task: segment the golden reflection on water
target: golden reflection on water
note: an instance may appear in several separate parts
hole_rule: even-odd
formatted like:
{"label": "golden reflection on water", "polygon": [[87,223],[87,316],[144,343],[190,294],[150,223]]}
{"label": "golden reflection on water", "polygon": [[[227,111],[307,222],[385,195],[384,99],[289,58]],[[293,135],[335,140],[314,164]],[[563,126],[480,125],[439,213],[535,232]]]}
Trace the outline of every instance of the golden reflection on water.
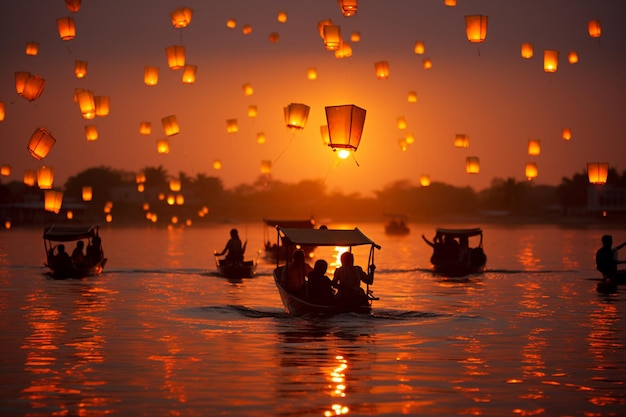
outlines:
{"label": "golden reflection on water", "polygon": [[516,255],[518,262],[527,270],[532,270],[537,268],[541,261],[539,257],[535,254],[535,243],[536,234],[530,234],[524,236],[520,239],[518,251]]}
{"label": "golden reflection on water", "polygon": [[[327,378],[329,382],[330,396],[333,398],[344,399],[346,396],[346,371],[348,367],[347,360],[341,355],[337,355],[334,359],[338,362],[333,368],[328,371]],[[336,415],[344,415],[349,413],[349,408],[339,402],[335,402],[330,406],[330,410],[324,411],[324,416],[328,417]]]}

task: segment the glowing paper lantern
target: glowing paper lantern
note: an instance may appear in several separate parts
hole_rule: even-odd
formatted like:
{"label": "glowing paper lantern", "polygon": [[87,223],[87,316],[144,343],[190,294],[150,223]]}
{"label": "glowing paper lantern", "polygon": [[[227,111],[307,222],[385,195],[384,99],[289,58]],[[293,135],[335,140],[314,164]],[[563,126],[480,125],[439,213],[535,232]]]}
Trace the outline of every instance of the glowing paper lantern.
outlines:
{"label": "glowing paper lantern", "polygon": [[405,152],[408,148],[408,144],[405,139],[406,138],[401,138],[398,140],[398,144],[401,150],[401,151]]}
{"label": "glowing paper lantern", "polygon": [[180,128],[175,115],[170,115],[165,117],[161,120],[163,128],[165,132],[166,136],[173,136],[179,133],[180,133]]}
{"label": "glowing paper lantern", "polygon": [[562,131],[562,139],[567,141],[571,140],[572,136],[572,133],[570,128],[563,128]]}
{"label": "glowing paper lantern", "polygon": [[95,118],[95,100],[92,91],[88,90],[76,90],[75,97],[81,111],[83,118],[87,119],[91,119]]}
{"label": "glowing paper lantern", "polygon": [[431,59],[427,58],[424,58],[423,61],[423,68],[427,70],[432,68],[433,64]]}
{"label": "glowing paper lantern", "polygon": [[170,14],[171,22],[174,28],[183,28],[187,27],[190,23],[193,15],[193,10],[187,7],[184,7],[173,10]]}
{"label": "glowing paper lantern", "polygon": [[540,140],[535,139],[532,139],[528,140],[528,155],[533,156],[539,156],[541,151]]}
{"label": "glowing paper lantern", "polygon": [[424,187],[430,186],[431,183],[430,176],[426,175],[421,175],[420,178],[420,185]]}
{"label": "glowing paper lantern", "polygon": [[236,28],[237,24],[236,20],[234,19],[228,19],[226,23],[226,26],[231,29],[232,29]]}
{"label": "glowing paper lantern", "polygon": [[279,41],[280,37],[280,35],[276,32],[271,32],[268,37],[270,42],[272,43],[276,43]]}
{"label": "glowing paper lantern", "polygon": [[166,201],[168,205],[174,205],[176,201],[175,198],[176,197],[172,194],[168,194],[166,200]]}
{"label": "glowing paper lantern", "polygon": [[361,38],[361,35],[359,31],[353,31],[351,34],[350,38],[351,42],[360,42]]}
{"label": "glowing paper lantern", "polygon": [[387,61],[379,61],[375,63],[375,69],[376,77],[381,80],[386,80],[389,76],[389,65]]}
{"label": "glowing paper lantern", "polygon": [[310,80],[316,80],[317,78],[317,72],[316,68],[309,68],[307,71],[307,79]]}
{"label": "glowing paper lantern", "polygon": [[456,134],[455,137],[454,142],[454,146],[457,148],[468,148],[469,146],[469,139],[468,135],[464,134]]}
{"label": "glowing paper lantern", "polygon": [[415,142],[415,138],[413,133],[407,133],[405,137],[405,140],[408,145],[413,144]]}
{"label": "glowing paper lantern", "polygon": [[348,17],[354,16],[357,12],[358,8],[358,4],[357,1],[359,0],[339,0],[339,5],[343,16]]}
{"label": "glowing paper lantern", "polygon": [[0,102],[0,122],[4,121],[5,117],[5,104],[4,102]]}
{"label": "glowing paper lantern", "polygon": [[51,189],[53,184],[54,174],[53,168],[43,165],[37,170],[37,181],[39,189]]}
{"label": "glowing paper lantern", "polygon": [[257,142],[258,144],[262,144],[266,143],[266,138],[265,134],[266,133],[260,132],[258,133],[257,134]]}
{"label": "glowing paper lantern", "polygon": [[528,180],[532,180],[538,176],[538,171],[537,164],[534,162],[527,162],[525,168],[525,176],[526,176]]}
{"label": "glowing paper lantern", "polygon": [[19,72],[15,72],[14,76],[15,80],[15,86],[17,94],[22,95],[23,92],[27,81],[31,76],[31,73],[26,71],[17,71]]}
{"label": "glowing paper lantern", "polygon": [[404,116],[401,116],[397,118],[397,127],[398,129],[403,130],[407,128],[407,124],[406,119]]}
{"label": "glowing paper lantern", "polygon": [[570,51],[568,54],[568,61],[570,64],[574,64],[578,63],[579,59],[577,52],[573,51]]}
{"label": "glowing paper lantern", "polygon": [[71,40],[75,38],[76,31],[74,19],[71,17],[65,17],[56,19],[57,23],[57,26],[60,38],[65,41]]}
{"label": "glowing paper lantern", "polygon": [[257,117],[258,113],[258,110],[256,105],[251,105],[247,107],[249,108],[248,109],[247,113],[248,117],[252,118]]}
{"label": "glowing paper lantern", "polygon": [[444,2],[445,6],[452,7],[456,6],[456,0],[444,0]]}
{"label": "glowing paper lantern", "polygon": [[323,26],[323,32],[324,46],[326,50],[330,51],[334,51],[338,49],[341,45],[341,41],[340,26],[332,25],[333,24],[328,24]]}
{"label": "glowing paper lantern", "polygon": [[185,47],[181,45],[174,45],[165,48],[169,68],[172,70],[177,70],[182,69],[185,65]]}
{"label": "glowing paper lantern", "polygon": [[136,182],[137,184],[141,184],[146,182],[146,176],[144,172],[138,172],[136,175]]}
{"label": "glowing paper lantern", "polygon": [[330,145],[330,141],[329,130],[327,125],[324,125],[320,126],[320,131],[322,139],[323,145],[328,146]]}
{"label": "glowing paper lantern", "polygon": [[147,64],[144,68],[144,84],[148,86],[152,86],[157,85],[159,76],[159,67],[151,66],[147,66]]}
{"label": "glowing paper lantern", "polygon": [[588,179],[590,183],[595,184],[605,184],[607,180],[609,167],[609,163],[599,162],[590,162],[592,163],[587,163],[587,167]]}
{"label": "glowing paper lantern", "polygon": [[336,58],[346,58],[352,56],[352,49],[351,45],[347,42],[343,42],[338,49],[334,51],[334,53]]}
{"label": "glowing paper lantern", "polygon": [[467,157],[466,158],[466,173],[473,174],[478,174],[480,171],[480,162],[478,157],[474,156],[469,156]]}
{"label": "glowing paper lantern", "polygon": [[94,141],[98,139],[98,135],[97,126],[95,125],[86,125],[85,128],[85,133],[87,141]]}
{"label": "glowing paper lantern", "polygon": [[76,78],[80,79],[85,77],[87,73],[87,65],[88,65],[87,61],[77,60],[75,62],[74,71]]}
{"label": "glowing paper lantern", "polygon": [[145,190],[145,184],[143,183],[139,183],[141,184],[137,184],[137,190],[139,193],[143,193]]}
{"label": "glowing paper lantern", "polygon": [[261,163],[260,171],[262,174],[266,174],[266,175],[271,173],[271,161],[269,160],[262,160]]}
{"label": "glowing paper lantern", "polygon": [[183,205],[184,203],[184,195],[182,194],[177,194],[175,200],[175,201],[177,205]]}
{"label": "glowing paper lantern", "polygon": [[416,103],[418,100],[418,96],[416,92],[414,91],[409,91],[407,97],[407,101],[410,103]]}
{"label": "glowing paper lantern", "polygon": [[253,95],[254,91],[254,90],[251,84],[250,83],[246,83],[242,86],[244,93],[245,96],[249,96]]}
{"label": "glowing paper lantern", "polygon": [[16,92],[21,96],[29,101],[37,100],[43,92],[46,84],[46,80],[39,76],[23,71],[15,72],[15,80]]}
{"label": "glowing paper lantern", "polygon": [[70,11],[75,13],[79,11],[81,6],[81,0],[65,0],[65,4],[67,9]]}
{"label": "glowing paper lantern", "polygon": [[222,166],[222,164],[221,160],[217,159],[215,160],[214,160],[212,165],[214,170],[221,170]]}
{"label": "glowing paper lantern", "polygon": [[555,50],[544,50],[544,71],[550,73],[556,72],[557,70],[558,64],[559,52]]}
{"label": "glowing paper lantern", "polygon": [[105,117],[109,114],[110,108],[110,96],[94,96],[95,115],[99,117]]}
{"label": "glowing paper lantern", "polygon": [[26,48],[25,53],[30,56],[34,56],[38,55],[39,46],[39,42],[31,41],[26,43]]}
{"label": "glowing paper lantern", "polygon": [[227,133],[237,133],[238,131],[238,124],[237,119],[227,119],[226,122],[226,129]]}
{"label": "glowing paper lantern", "polygon": [[73,211],[71,210],[67,210],[66,215],[66,216],[68,220],[72,220],[73,218]]}
{"label": "glowing paper lantern", "polygon": [[587,24],[588,30],[589,35],[594,38],[597,38],[601,36],[601,25],[599,20],[595,19],[594,20],[590,20]]}
{"label": "glowing paper lantern", "polygon": [[24,172],[23,183],[29,186],[34,186],[36,181],[37,175],[37,171],[35,170],[26,169]]}
{"label": "glowing paper lantern", "polygon": [[181,189],[181,183],[180,179],[171,179],[169,182],[169,187],[171,191],[175,192],[179,192]]}
{"label": "glowing paper lantern", "polygon": [[169,142],[167,138],[163,139],[161,139],[157,140],[157,153],[162,154],[168,154],[170,151]]}
{"label": "glowing paper lantern", "polygon": [[244,25],[242,29],[242,33],[245,35],[250,35],[248,34],[252,33],[252,26],[248,24],[246,25]]}
{"label": "glowing paper lantern", "polygon": [[11,172],[11,165],[5,164],[4,164],[0,166],[0,176],[4,176],[6,177],[10,176]]}
{"label": "glowing paper lantern", "polygon": [[366,110],[355,105],[349,105],[327,106],[325,108],[327,122],[329,133],[329,146],[335,151],[338,149],[342,151],[356,152],[360,143],[366,116]]}
{"label": "glowing paper lantern", "polygon": [[415,42],[414,49],[414,53],[419,55],[424,54],[425,50],[425,45],[423,41],[419,41],[419,40]]}
{"label": "glowing paper lantern", "polygon": [[522,43],[521,46],[521,57],[527,59],[533,58],[534,53],[533,43]]}
{"label": "glowing paper lantern", "polygon": [[292,103],[284,108],[284,112],[285,122],[288,128],[296,130],[300,130],[304,128],[308,119],[308,116],[310,108],[309,106],[301,103]]}
{"label": "glowing paper lantern", "polygon": [[281,23],[286,23],[287,21],[287,13],[284,11],[279,11],[277,17],[277,21]]}
{"label": "glowing paper lantern", "polygon": [[318,24],[318,31],[320,35],[321,38],[324,39],[324,27],[328,25],[333,25],[333,23],[331,19],[324,19],[326,20],[319,21]]}
{"label": "glowing paper lantern", "polygon": [[43,128],[39,128],[34,131],[29,140],[28,149],[30,153],[35,159],[40,160],[46,157],[49,152],[56,142],[56,140],[49,131]]}
{"label": "glowing paper lantern", "polygon": [[151,123],[146,121],[142,121],[144,122],[140,122],[140,124],[139,133],[142,135],[150,135],[151,131]]}
{"label": "glowing paper lantern", "polygon": [[82,197],[83,201],[91,201],[93,196],[93,190],[91,186],[83,186],[82,189]]}
{"label": "glowing paper lantern", "polygon": [[197,66],[195,65],[185,65],[183,69],[182,80],[183,84],[191,84],[195,83],[197,70]]}
{"label": "glowing paper lantern", "polygon": [[59,214],[62,203],[63,197],[63,193],[59,191],[49,190],[45,192],[45,196],[44,207],[46,211],[54,212],[55,214]]}
{"label": "glowing paper lantern", "polygon": [[466,32],[467,38],[470,42],[475,43],[485,42],[484,41],[486,37],[487,31],[488,16],[480,15],[471,15],[465,16]]}

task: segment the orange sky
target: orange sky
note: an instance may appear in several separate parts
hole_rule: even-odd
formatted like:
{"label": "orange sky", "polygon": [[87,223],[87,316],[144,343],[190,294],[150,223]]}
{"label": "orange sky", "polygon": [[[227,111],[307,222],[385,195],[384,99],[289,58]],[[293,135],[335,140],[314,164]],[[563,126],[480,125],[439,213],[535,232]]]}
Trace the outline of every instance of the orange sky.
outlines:
{"label": "orange sky", "polygon": [[[418,184],[420,175],[429,174],[432,180],[482,190],[496,177],[523,180],[525,162],[537,162],[539,173],[536,184],[559,184],[562,177],[583,171],[587,162],[604,161],[620,171],[625,170],[626,46],[625,6],[620,1],[564,0],[459,0],[457,7],[446,7],[443,0],[361,0],[356,17],[342,17],[336,0],[226,1],[134,0],[84,1],[78,14],[68,11],[63,0],[25,0],[0,4],[0,101],[5,102],[6,116],[0,124],[0,164],[12,165],[12,174],[1,181],[21,180],[25,169],[36,169],[43,163],[55,168],[55,187],[86,168],[103,165],[132,171],[161,164],[171,175],[203,173],[221,178],[227,188],[257,180],[262,160],[272,160],[272,178],[289,183],[305,179],[323,179],[328,190],[367,194],[399,179]],[[339,162],[332,150],[322,145],[319,126],[326,124],[324,105],[355,104],[367,110],[363,138],[354,158]],[[352,43],[353,57],[338,59],[324,48],[316,23],[329,18],[340,26],[344,40],[354,31],[361,32],[361,42]],[[72,97],[76,88],[91,89],[95,95],[110,96],[110,116],[85,121]],[[185,44],[187,63],[199,66],[196,83],[183,86],[180,71],[168,70],[164,47]],[[41,97],[30,103],[15,93],[14,72],[29,71],[48,81]],[[49,129],[58,141],[44,161],[32,159],[26,148],[31,133],[40,126]],[[282,109],[293,101],[311,106],[308,123],[302,131],[292,132],[285,127]],[[483,14],[489,17],[487,40],[479,45],[467,42],[464,15]],[[178,119],[182,132],[170,139],[171,153],[157,155],[156,140],[165,137],[160,119],[173,113]],[[74,16],[77,32],[75,40],[61,41],[56,28],[56,17]],[[184,5],[195,10],[189,27],[173,29],[168,13]],[[552,74],[543,72],[543,49],[560,50],[559,70]],[[144,65],[160,66],[159,85],[149,87],[143,84]],[[373,62],[388,60],[391,74],[387,80],[376,79]],[[482,170],[476,175],[465,174],[465,157],[479,156]],[[594,40],[587,33],[587,20],[600,19],[603,36]],[[76,79],[73,72],[76,59],[89,61],[86,78]],[[83,129],[86,124],[97,125],[99,140],[87,143]],[[535,57],[527,60],[520,57],[520,43],[533,42]],[[469,149],[454,148],[453,141],[456,133],[469,134]],[[527,156],[528,139],[541,140],[541,156]],[[29,40],[40,43],[38,56],[26,56],[24,47]],[[411,132],[416,140],[403,152],[397,142]],[[239,133],[226,133],[226,119],[238,119]],[[148,136],[139,135],[139,122],[151,121],[152,133]],[[415,40],[424,40],[426,49],[424,56],[413,53]],[[316,67],[319,79],[310,82],[305,76],[309,67]],[[573,138],[568,142],[561,139],[562,127],[572,128]],[[566,59],[571,50],[579,53],[579,63],[572,65]],[[399,130],[395,121],[402,115],[407,120],[407,130]],[[407,103],[408,91],[418,92],[418,103]],[[248,105],[257,105],[258,117],[247,117]],[[265,132],[268,142],[259,145],[255,140],[258,132]],[[241,86],[249,82],[255,94],[246,97]],[[433,68],[425,71],[422,66],[423,57],[433,60]],[[216,172],[212,167],[212,160],[221,159],[224,168]],[[287,11],[287,23],[276,21],[279,10]],[[277,44],[267,40],[271,31],[281,34]],[[229,17],[238,20],[235,30],[225,27]],[[253,33],[244,36],[242,26],[250,23]]]}

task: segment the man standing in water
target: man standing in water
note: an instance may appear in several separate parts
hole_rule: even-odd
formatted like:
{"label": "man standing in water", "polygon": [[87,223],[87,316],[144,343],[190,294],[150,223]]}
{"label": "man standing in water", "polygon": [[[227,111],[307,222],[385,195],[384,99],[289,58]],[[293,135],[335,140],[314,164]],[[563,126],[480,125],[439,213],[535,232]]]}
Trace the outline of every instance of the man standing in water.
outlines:
{"label": "man standing in water", "polygon": [[626,241],[614,248],[612,246],[613,240],[611,235],[602,235],[602,242],[603,246],[596,252],[596,258],[595,256],[597,270],[603,274],[603,277],[617,283],[626,279],[626,271],[617,269],[618,264],[624,264],[626,261],[619,261],[617,258],[617,253],[622,247],[626,246]]}

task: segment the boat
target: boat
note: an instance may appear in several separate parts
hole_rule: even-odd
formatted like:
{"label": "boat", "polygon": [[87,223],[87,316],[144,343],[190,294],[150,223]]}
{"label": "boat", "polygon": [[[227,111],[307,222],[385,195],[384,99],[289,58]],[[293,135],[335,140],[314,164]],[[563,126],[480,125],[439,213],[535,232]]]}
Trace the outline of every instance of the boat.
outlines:
{"label": "boat", "polygon": [[[348,247],[350,252],[354,246],[370,245],[370,250],[368,260],[367,271],[374,263],[374,249],[382,248],[365,235],[358,227],[350,230],[324,228],[320,229],[287,228],[277,227],[278,238],[286,248],[298,246],[321,246]],[[333,304],[329,305],[315,304],[288,292],[280,283],[281,272],[286,265],[280,265],[280,261],[277,261],[277,265],[273,272],[274,281],[277,288],[286,312],[292,316],[315,315],[332,315],[344,313],[370,314],[373,301],[378,300],[370,289],[368,283],[365,293],[367,297],[365,302],[357,304]],[[373,275],[370,282],[373,283]]]}
{"label": "boat", "polygon": [[406,225],[408,217],[403,215],[386,215],[389,219],[385,225],[385,233],[389,235],[406,235],[410,233],[410,228]]}
{"label": "boat", "polygon": [[[291,220],[287,219],[263,219],[265,226],[266,224],[264,235],[264,253],[264,257],[267,261],[272,263],[278,260],[284,261],[290,258],[293,251],[296,247],[291,248],[291,252],[287,252],[287,248],[281,245],[280,241],[273,244],[270,240],[270,231],[274,232],[277,227],[290,228],[314,229],[316,223],[314,218],[312,217],[308,219],[295,219]],[[314,257],[315,246],[304,246],[298,247],[305,252],[305,256],[309,259]]]}
{"label": "boat", "polygon": [[[435,273],[447,277],[463,277],[469,275],[481,273],[485,270],[487,257],[483,250],[483,232],[481,228],[477,227],[475,228],[455,229],[437,228],[435,236],[432,242],[428,241],[422,234],[422,236],[426,243],[433,247],[433,253],[430,260]],[[470,245],[470,240],[477,241],[474,246]]]}
{"label": "boat", "polygon": [[240,263],[235,263],[229,262],[225,259],[215,256],[215,260],[218,273],[223,277],[231,279],[251,278],[255,275],[257,266],[257,260],[245,260]]}
{"label": "boat", "polygon": [[[81,278],[98,275],[102,273],[107,260],[104,256],[101,244],[101,239],[99,235],[99,225],[52,225],[44,228],[43,237],[46,256],[46,261],[44,265],[49,268],[49,274],[53,277],[58,279],[69,278]],[[87,250],[85,262],[80,264],[55,262],[55,250],[61,245],[65,246],[66,242],[87,241]],[[65,249],[70,253],[74,247]]]}

